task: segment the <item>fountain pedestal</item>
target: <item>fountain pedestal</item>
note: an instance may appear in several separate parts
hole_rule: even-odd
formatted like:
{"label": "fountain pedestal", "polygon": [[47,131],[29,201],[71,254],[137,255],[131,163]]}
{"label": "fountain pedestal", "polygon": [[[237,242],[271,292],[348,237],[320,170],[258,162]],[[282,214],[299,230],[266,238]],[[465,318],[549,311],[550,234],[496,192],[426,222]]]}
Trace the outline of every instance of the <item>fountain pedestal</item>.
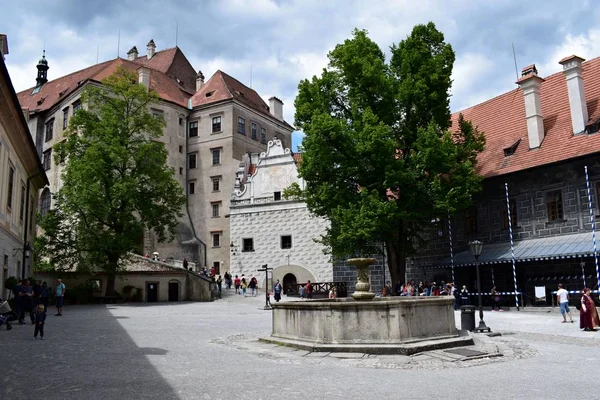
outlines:
{"label": "fountain pedestal", "polygon": [[376,259],[372,258],[353,258],[346,261],[357,268],[357,278],[356,289],[352,296],[355,300],[370,300],[374,298],[375,294],[370,291],[369,274],[369,265],[372,265],[376,263]]}

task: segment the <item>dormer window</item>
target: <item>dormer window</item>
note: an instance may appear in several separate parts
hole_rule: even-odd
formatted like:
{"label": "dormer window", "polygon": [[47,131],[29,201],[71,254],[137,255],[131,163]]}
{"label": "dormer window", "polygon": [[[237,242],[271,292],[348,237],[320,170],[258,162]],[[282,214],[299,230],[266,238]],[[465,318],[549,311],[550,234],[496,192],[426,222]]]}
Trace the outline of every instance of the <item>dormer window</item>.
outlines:
{"label": "dormer window", "polygon": [[207,96],[207,98],[212,96],[214,92],[215,91],[209,91],[211,92],[207,92],[205,95],[206,98]]}
{"label": "dormer window", "polygon": [[504,154],[505,158],[514,154],[521,140],[522,139],[518,139],[514,144],[504,149],[503,148]]}
{"label": "dormer window", "polygon": [[274,201],[281,201],[282,197],[281,196],[281,192],[279,191],[275,192],[274,193]]}

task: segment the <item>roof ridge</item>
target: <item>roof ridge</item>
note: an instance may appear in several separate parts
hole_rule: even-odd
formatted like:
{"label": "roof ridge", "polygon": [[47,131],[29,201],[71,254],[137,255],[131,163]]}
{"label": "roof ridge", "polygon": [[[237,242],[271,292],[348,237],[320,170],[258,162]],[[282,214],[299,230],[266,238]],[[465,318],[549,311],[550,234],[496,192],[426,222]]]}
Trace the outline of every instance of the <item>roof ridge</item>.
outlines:
{"label": "roof ridge", "polygon": [[223,75],[230,77],[228,74],[219,69],[218,69],[215,74],[219,74],[220,78],[222,80],[227,91],[233,100],[234,95],[231,91],[228,84],[227,83],[224,78]]}

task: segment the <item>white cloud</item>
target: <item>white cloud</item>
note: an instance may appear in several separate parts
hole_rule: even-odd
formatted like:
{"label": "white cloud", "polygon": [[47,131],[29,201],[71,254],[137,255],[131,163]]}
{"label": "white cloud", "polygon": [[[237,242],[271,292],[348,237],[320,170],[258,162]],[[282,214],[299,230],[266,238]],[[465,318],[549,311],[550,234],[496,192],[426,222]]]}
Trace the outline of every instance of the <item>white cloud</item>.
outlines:
{"label": "white cloud", "polygon": [[542,76],[547,76],[551,74],[562,70],[559,61],[564,58],[573,54],[587,59],[591,59],[600,55],[600,29],[596,28],[592,28],[583,34],[575,35],[568,33],[565,37],[563,42],[557,45],[538,70]]}

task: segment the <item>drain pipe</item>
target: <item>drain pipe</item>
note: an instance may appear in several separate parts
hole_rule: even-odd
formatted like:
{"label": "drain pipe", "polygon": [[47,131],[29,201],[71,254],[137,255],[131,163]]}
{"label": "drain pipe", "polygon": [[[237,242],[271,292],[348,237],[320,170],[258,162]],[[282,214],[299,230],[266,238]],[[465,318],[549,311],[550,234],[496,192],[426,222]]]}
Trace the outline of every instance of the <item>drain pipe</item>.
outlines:
{"label": "drain pipe", "polygon": [[[197,235],[193,220],[191,217],[189,205],[189,193],[188,176],[189,170],[187,162],[188,158],[189,136],[189,130],[190,118],[189,113],[186,118],[185,141],[185,146],[184,163],[185,167],[184,184],[186,196],[186,211],[192,231],[194,237],[201,245],[203,256],[203,267],[207,266],[207,262],[206,245],[203,241],[198,238]],[[188,99],[188,110],[192,111],[191,99]]]}

